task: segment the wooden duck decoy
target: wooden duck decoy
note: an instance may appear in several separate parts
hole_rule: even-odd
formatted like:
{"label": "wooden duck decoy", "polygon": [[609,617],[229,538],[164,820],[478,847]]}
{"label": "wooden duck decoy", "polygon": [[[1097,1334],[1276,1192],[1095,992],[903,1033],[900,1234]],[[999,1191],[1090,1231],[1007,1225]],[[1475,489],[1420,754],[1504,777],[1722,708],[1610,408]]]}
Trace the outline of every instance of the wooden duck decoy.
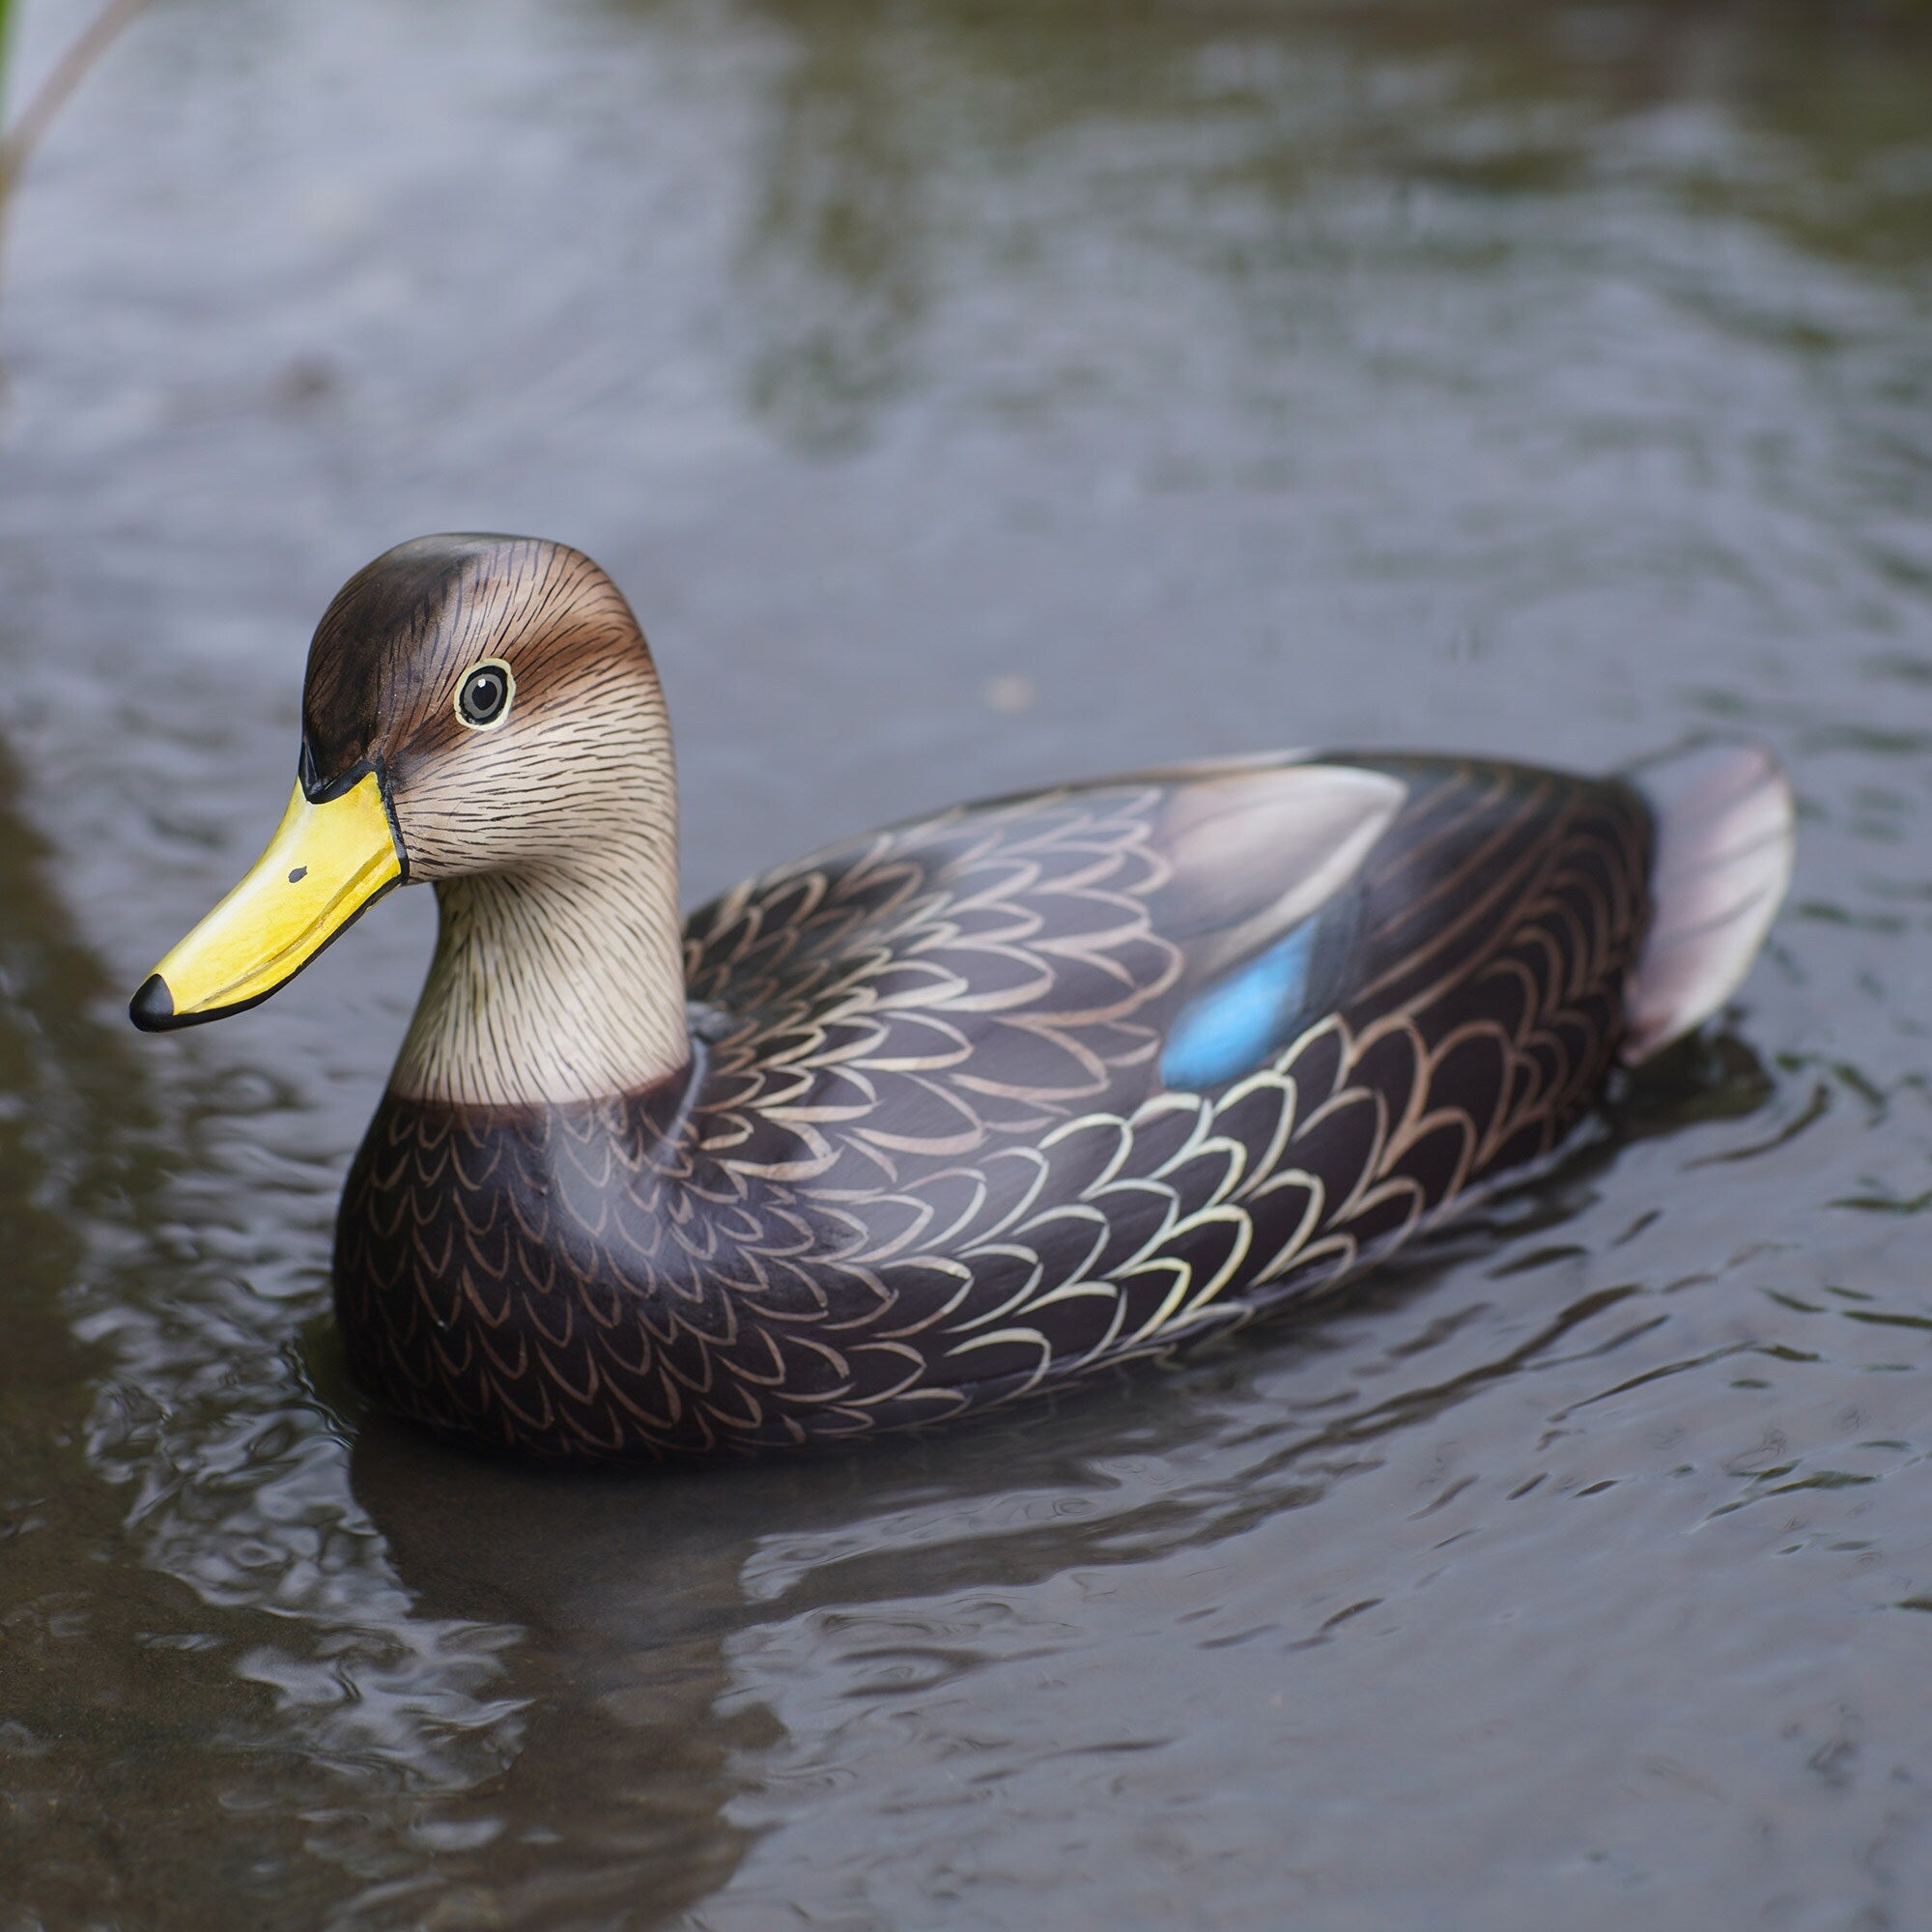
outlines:
{"label": "wooden duck decoy", "polygon": [[1552,1154],[1622,1062],[1639,1061],[1707,1018],[1741,982],[1787,886],[1793,842],[1790,791],[1767,752],[1707,746],[1603,780],[1459,756],[1284,754],[1192,764],[954,808],[827,849],[743,884],[680,921],[671,734],[651,653],[621,593],[582,554],[535,539],[448,534],[401,545],[353,578],[323,617],[308,657],[298,783],[257,867],[139,988],[131,1017],[153,1032],[211,1020],[265,1000],[377,899],[407,881],[436,884],[440,935],[419,1006],[341,1201],[334,1262],[335,1304],[354,1368],[393,1407],[445,1434],[557,1459],[606,1460],[791,1445],[950,1419],[1121,1360],[1175,1350],[1327,1288],[1477,1192]]}

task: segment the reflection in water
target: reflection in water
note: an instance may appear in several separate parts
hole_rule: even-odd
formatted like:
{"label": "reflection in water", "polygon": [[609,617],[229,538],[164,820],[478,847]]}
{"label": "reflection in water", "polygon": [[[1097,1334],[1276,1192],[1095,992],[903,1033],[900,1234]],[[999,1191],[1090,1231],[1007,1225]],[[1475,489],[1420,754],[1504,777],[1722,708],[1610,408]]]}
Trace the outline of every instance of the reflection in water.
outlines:
{"label": "reflection in water", "polygon": [[[246,1292],[209,1262],[221,1235],[174,1192],[183,1169],[232,1192],[220,1141],[262,1104],[244,1086],[170,1095],[166,1124],[118,1016],[118,991],[72,934],[44,847],[18,816],[12,764],[0,754],[0,1147],[7,1210],[7,1375],[0,1390],[0,1606],[7,1837],[0,1840],[0,1891],[10,1909],[60,1926],[110,1910],[127,1924],[164,1924],[182,1897],[212,1885],[234,1897],[284,1902],[341,1883],[325,1850],[336,1820],[365,1821],[370,1776],[469,1780],[476,1759],[438,1736],[452,1713],[467,1730],[497,1728],[462,1687],[489,1678],[496,1636],[468,1624],[412,1625],[392,1586],[382,1604],[383,1554],[339,1500],[341,1451],[313,1412],[289,1404],[288,1365]],[[348,1605],[341,1587],[359,1571],[379,1588]],[[176,1824],[163,1835],[139,1823],[158,1801]],[[165,1299],[151,1293],[157,1267],[169,1278]]]}
{"label": "reflection in water", "polygon": [[[1053,252],[1080,246],[1074,197],[1162,257],[1215,273],[1273,353],[1290,353],[1314,321],[1360,328],[1360,258],[1390,246],[1450,271],[1495,270],[1513,249],[1483,211],[1491,197],[1579,197],[1660,177],[1690,213],[1747,218],[1804,247],[1877,266],[1932,248],[1932,196],[1911,156],[1922,148],[1928,36],[1923,18],[1793,5],[1761,31],[1743,31],[1727,0],[1653,0],[1595,10],[1537,7],[1493,13],[1414,3],[1316,13],[1291,22],[1238,4],[1185,11],[1108,0],[928,0],[910,8],[876,0],[757,0],[757,15],[782,28],[784,46],[751,162],[756,188],[738,297],[753,335],[748,386],[752,406],[808,450],[847,446],[940,353],[924,330],[936,285],[970,317],[974,274],[1038,288],[1044,349],[1080,360],[1080,346],[1052,343]],[[1675,300],[1716,307],[1722,325],[1816,356],[1843,344],[1829,317],[1787,314],[1662,263]],[[1803,187],[1747,151],[1753,142],[1802,141],[1811,172]],[[1923,446],[1874,423],[1890,455],[1918,463]],[[999,344],[978,344],[996,383],[1015,373]],[[1364,220],[1363,191],[1410,201]],[[1397,327],[1387,345],[1396,374],[1409,361]],[[1024,169],[1033,193],[997,192]],[[1912,379],[1922,404],[1932,366]],[[1222,203],[1206,219],[1203,185]]]}
{"label": "reflection in water", "polygon": [[825,455],[850,443],[872,406],[889,399],[911,379],[915,333],[926,298],[920,145],[931,139],[930,103],[861,13],[834,7],[801,37],[775,90],[755,164],[763,191],[747,242],[739,298],[756,337],[750,385],[753,406],[806,450]]}
{"label": "reflection in water", "polygon": [[[1687,1922],[1905,1926],[1932,1882],[1932,1556],[1921,1522],[1932,1064],[1925,1032],[1932,509],[1932,56],[1905,9],[1031,0],[696,0],[673,7],[478,0],[460,38],[433,5],[242,10],[182,0],[96,79],[20,205],[8,319],[15,411],[0,428],[1,705],[18,771],[0,769],[0,1194],[11,1242],[0,1402],[0,1926],[649,1927],[1427,1924],[1621,1926],[1663,1896]],[[1769,732],[1791,753],[1807,811],[1800,884],[1739,1021],[1636,1084],[1563,1170],[1314,1319],[986,1429],[792,1465],[565,1482],[448,1454],[368,1415],[342,1374],[322,1276],[335,1191],[421,974],[422,923],[391,906],[262,1013],[156,1046],[124,1032],[118,1003],[285,795],[298,641],[343,573],[412,528],[544,527],[587,541],[638,594],[678,702],[696,895],[793,848],[954,796],[1279,739],[1441,741],[1604,763],[1714,724]],[[328,390],[291,412],[272,378],[311,357]],[[1033,702],[994,716],[976,694],[1021,670]]]}
{"label": "reflection in water", "polygon": [[[237,1766],[218,1747],[268,1727],[268,1698],[234,1699],[228,1646],[204,1633],[191,1591],[144,1563],[120,1533],[130,1501],[117,1449],[154,1416],[153,1398],[111,1378],[118,1296],[95,1269],[111,1236],[152,1218],[166,1179],[149,1097],[126,1040],[101,1027],[92,1009],[108,987],[51,890],[49,854],[19,818],[13,760],[0,753],[0,1086],[6,1097],[0,1142],[9,1266],[2,1277],[8,1370],[0,1397],[0,1646],[5,1687],[0,1744],[6,1754],[6,1838],[0,1845],[9,1909],[42,1914],[47,1923],[79,1922],[110,1901],[131,1918],[159,1917],[189,1867],[211,1861],[243,1892],[291,1876],[269,1847],[218,1841],[221,1800]],[[202,1824],[195,1845],[135,1855],[122,1831],[160,1780]]]}

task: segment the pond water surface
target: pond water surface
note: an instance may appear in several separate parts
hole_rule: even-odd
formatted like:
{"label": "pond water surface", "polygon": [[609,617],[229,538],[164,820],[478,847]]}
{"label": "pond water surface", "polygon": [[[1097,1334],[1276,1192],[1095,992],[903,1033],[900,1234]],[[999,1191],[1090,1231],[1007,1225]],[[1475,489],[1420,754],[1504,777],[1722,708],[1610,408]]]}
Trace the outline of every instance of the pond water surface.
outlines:
{"label": "pond water surface", "polygon": [[[157,0],[73,101],[20,196],[0,318],[0,1930],[1037,1928],[1915,1928],[1932,1914],[1932,14],[1912,6],[1240,0]],[[160,1041],[128,1030],[128,992],[256,852],[287,795],[306,633],[343,577],[399,537],[449,526],[536,530],[587,547],[628,589],[658,649],[679,732],[693,900],[771,860],[934,802],[1156,760],[1302,742],[1471,747],[1601,768],[1711,727],[1762,733],[1789,758],[1804,810],[1799,881],[1768,953],[1719,1028],[1631,1088],[1565,1169],[1313,1320],[971,1432],[796,1464],[563,1481],[465,1459],[384,1424],[346,1381],[326,1311],[332,1202],[420,982],[433,908],[406,894],[261,1011]],[[21,65],[42,67],[92,0],[28,0]]]}

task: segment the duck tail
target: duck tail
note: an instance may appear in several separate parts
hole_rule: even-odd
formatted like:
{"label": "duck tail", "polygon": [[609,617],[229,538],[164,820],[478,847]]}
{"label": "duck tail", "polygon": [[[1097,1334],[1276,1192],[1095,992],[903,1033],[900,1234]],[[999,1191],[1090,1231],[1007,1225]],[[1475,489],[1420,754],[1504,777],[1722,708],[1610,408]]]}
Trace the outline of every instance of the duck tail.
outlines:
{"label": "duck tail", "polygon": [[1696,1027],[1719,1008],[1745,979],[1790,884],[1795,845],[1793,795],[1785,774],[1770,751],[1758,745],[1711,743],[1662,755],[1625,773],[1650,805],[1657,831],[1652,882],[1653,923],[1626,993],[1627,1028],[1621,1055],[1628,1064],[1640,1063]]}

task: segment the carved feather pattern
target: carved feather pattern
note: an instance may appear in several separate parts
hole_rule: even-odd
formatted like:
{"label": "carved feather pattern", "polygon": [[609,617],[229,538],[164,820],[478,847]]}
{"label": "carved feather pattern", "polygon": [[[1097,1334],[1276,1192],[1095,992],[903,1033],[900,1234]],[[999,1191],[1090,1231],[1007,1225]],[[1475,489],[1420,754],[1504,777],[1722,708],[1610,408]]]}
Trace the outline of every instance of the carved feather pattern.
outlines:
{"label": "carved feather pattern", "polygon": [[[699,1018],[690,1076],[643,1095],[540,1110],[384,1098],[346,1187],[335,1260],[339,1315],[357,1371],[394,1405],[438,1429],[558,1458],[599,1459],[781,1446],[944,1420],[1125,1358],[1172,1350],[1333,1285],[1484,1183],[1549,1153],[1597,1095],[1623,1033],[1625,983],[1650,920],[1651,815],[1632,786],[1491,763],[1388,757],[1245,768],[1183,770],[963,809],[880,834],[762,876],[692,915],[686,929],[687,982]],[[1276,935],[1268,921],[1319,920],[1333,995],[1289,1016],[1290,1035],[1236,1078],[1196,1093],[1162,1085],[1162,1051],[1186,1003]],[[1359,865],[1312,913],[1277,881],[1249,902],[1213,869],[1196,827],[1231,799],[1239,811],[1345,781],[1392,803]]]}

